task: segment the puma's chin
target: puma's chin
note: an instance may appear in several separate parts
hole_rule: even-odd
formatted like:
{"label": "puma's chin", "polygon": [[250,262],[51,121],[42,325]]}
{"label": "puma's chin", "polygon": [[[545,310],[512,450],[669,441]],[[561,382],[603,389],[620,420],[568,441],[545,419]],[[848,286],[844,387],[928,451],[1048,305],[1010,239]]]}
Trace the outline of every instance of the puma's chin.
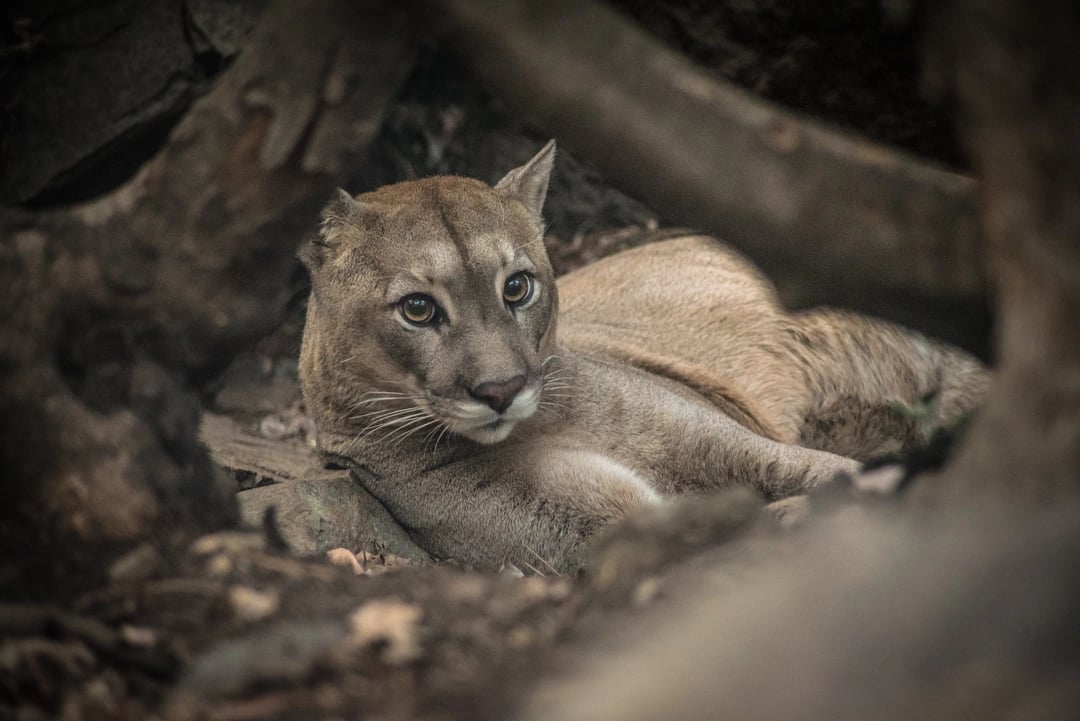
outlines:
{"label": "puma's chin", "polygon": [[480,444],[489,445],[500,442],[508,437],[516,425],[516,421],[503,419],[499,419],[489,424],[475,428],[463,429],[459,431],[461,435]]}

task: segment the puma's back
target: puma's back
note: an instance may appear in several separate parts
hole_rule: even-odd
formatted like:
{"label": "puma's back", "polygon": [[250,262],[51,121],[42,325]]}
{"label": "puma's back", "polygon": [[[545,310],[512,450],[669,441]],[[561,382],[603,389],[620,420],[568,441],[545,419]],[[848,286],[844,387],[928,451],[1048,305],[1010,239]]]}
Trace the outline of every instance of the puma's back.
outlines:
{"label": "puma's back", "polygon": [[560,279],[563,314],[559,335],[569,347],[624,362],[688,385],[755,432],[786,443],[796,443],[864,459],[927,442],[935,429],[955,424],[980,401],[988,382],[988,373],[969,355],[898,326],[846,312],[825,309],[791,314],[781,307],[773,287],[747,259],[714,238],[689,233],[620,253]]}

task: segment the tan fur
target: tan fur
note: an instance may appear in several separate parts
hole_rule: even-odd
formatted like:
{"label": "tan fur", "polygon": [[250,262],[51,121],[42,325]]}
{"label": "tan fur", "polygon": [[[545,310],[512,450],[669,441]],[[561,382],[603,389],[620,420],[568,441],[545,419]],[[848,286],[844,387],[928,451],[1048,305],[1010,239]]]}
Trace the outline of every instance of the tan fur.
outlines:
{"label": "tan fur", "polygon": [[[747,484],[769,498],[785,497],[859,466],[855,460],[924,442],[936,428],[953,424],[976,405],[986,385],[986,371],[962,353],[886,324],[831,310],[791,315],[781,309],[771,286],[750,263],[715,239],[691,234],[618,254],[555,281],[542,241],[541,210],[555,149],[551,144],[493,188],[472,179],[445,177],[400,183],[352,199],[344,193],[325,210],[322,230],[301,251],[313,279],[299,373],[323,451],[345,463],[431,553],[484,565],[549,563],[564,569],[578,563],[583,546],[598,528],[665,495]],[[404,319],[399,301],[418,292],[435,300],[445,322],[418,328]],[[514,310],[503,299],[503,283],[520,270],[533,274],[538,291],[535,300]],[[522,388],[502,413],[478,400],[477,390],[516,379]]]}
{"label": "tan fur", "polygon": [[628,363],[688,385],[761,434],[785,443],[797,443],[864,460],[927,442],[936,428],[952,426],[975,406],[984,393],[989,374],[966,354],[891,324],[840,311],[824,310],[790,314],[781,309],[772,286],[745,258],[711,237],[689,234],[685,237],[639,247],[565,276],[559,282],[562,300],[561,340],[573,348]]}

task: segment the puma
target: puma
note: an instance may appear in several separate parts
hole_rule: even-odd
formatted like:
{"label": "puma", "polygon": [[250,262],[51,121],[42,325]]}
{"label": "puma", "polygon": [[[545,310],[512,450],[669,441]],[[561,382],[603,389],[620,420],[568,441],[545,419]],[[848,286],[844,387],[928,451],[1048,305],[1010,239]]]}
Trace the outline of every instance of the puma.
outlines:
{"label": "puma", "polygon": [[854,472],[867,457],[924,443],[936,429],[955,424],[976,407],[988,382],[987,371],[966,354],[892,325],[836,311],[785,313],[768,281],[746,260],[714,238],[689,233],[614,255],[556,280],[544,248],[541,212],[554,159],[554,141],[494,186],[462,177],[436,177],[394,184],[354,198],[343,192],[325,208],[320,229],[300,250],[312,281],[299,367],[303,393],[324,453],[345,463],[429,553],[481,566],[549,564],[562,570],[576,567],[593,533],[637,508],[675,494],[749,485],[771,500],[800,493],[842,472]]}

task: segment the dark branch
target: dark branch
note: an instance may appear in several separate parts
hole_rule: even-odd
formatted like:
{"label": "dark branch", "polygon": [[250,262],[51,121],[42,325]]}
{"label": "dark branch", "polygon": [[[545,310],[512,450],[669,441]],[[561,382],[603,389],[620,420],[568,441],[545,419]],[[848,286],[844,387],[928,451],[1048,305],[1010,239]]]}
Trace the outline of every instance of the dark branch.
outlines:
{"label": "dark branch", "polygon": [[419,3],[435,17],[447,40],[503,95],[576,151],[597,165],[613,182],[651,202],[676,222],[694,224],[720,235],[749,254],[775,278],[787,303],[793,306],[825,304],[847,306],[905,322],[971,348],[984,347],[987,323],[984,266],[970,180],[865,141],[832,131],[785,112],[712,79],[597,2],[566,0],[538,3],[521,0],[450,0]]}

